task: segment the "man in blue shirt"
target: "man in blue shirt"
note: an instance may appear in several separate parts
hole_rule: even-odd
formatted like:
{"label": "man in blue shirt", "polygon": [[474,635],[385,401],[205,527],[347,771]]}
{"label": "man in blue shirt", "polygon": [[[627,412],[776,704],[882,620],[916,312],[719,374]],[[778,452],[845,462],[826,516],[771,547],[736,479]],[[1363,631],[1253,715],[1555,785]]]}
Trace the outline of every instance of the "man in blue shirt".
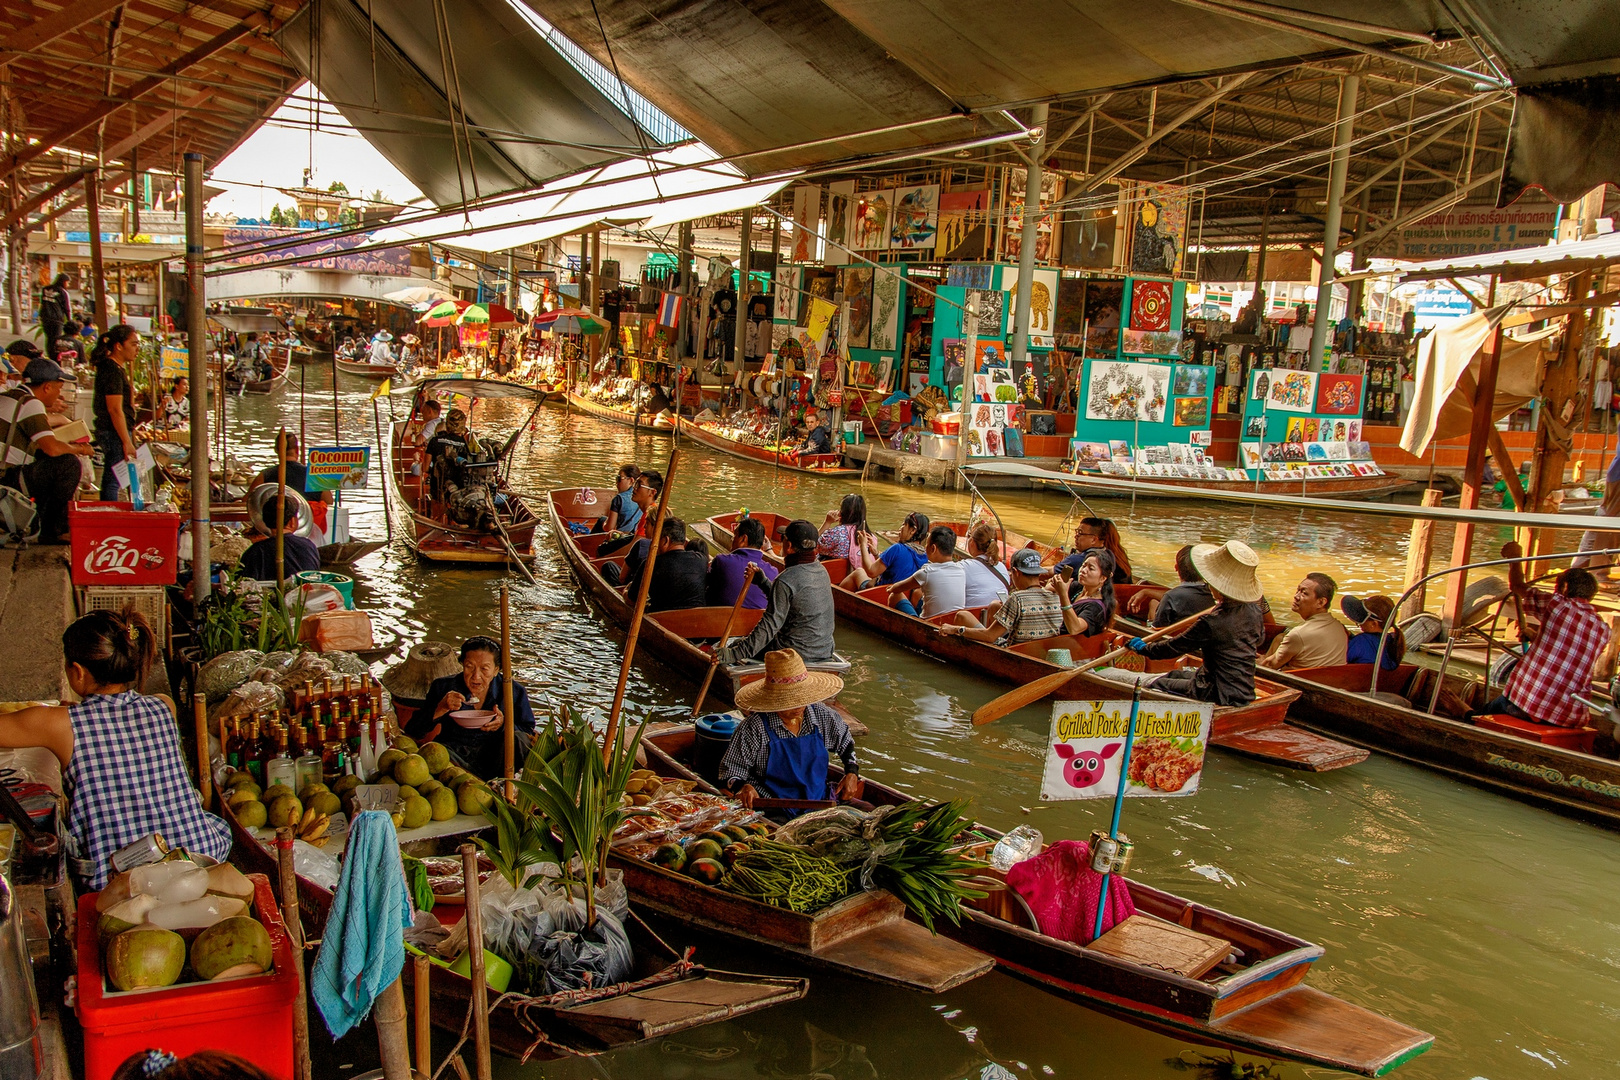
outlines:
{"label": "man in blue shirt", "polygon": [[[289,579],[299,572],[320,570],[319,548],[309,539],[296,535],[285,527],[296,522],[296,507],[290,500],[285,506],[283,533],[283,579]],[[240,567],[242,575],[263,581],[273,581],[277,579],[276,569],[275,532],[256,542],[241,556]],[[274,515],[274,504],[266,504],[266,513]]]}
{"label": "man in blue shirt", "polygon": [[822,423],[819,411],[813,407],[807,410],[803,422],[809,432],[796,452],[801,455],[812,454],[820,455],[833,453],[830,432],[826,425]]}
{"label": "man in blue shirt", "polygon": [[1346,664],[1372,664],[1377,656],[1381,634],[1383,638],[1383,653],[1380,665],[1384,670],[1394,670],[1400,663],[1406,650],[1403,636],[1399,628],[1392,628],[1386,636],[1383,632],[1394,612],[1394,602],[1388,597],[1379,593],[1363,598],[1347,595],[1341,599],[1341,611],[1361,629],[1350,638],[1347,649]]}

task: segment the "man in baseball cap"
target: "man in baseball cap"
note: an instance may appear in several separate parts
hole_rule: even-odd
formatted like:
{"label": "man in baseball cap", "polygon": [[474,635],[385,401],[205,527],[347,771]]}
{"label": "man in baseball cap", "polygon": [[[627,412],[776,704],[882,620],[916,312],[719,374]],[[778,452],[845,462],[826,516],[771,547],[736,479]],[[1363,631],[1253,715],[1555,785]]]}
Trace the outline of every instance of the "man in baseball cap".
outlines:
{"label": "man in baseball cap", "polygon": [[80,458],[94,453],[91,443],[67,443],[55,436],[47,413],[59,402],[64,382],[77,380],[53,361],[38,354],[38,349],[26,342],[14,343],[32,348],[35,356],[27,362],[22,375],[24,384],[0,394],[0,441],[5,453],[4,472],[0,479],[5,485],[26,490],[35,500],[40,522],[40,543],[63,544],[68,542],[67,506],[79,487],[83,474]]}
{"label": "man in baseball cap", "polygon": [[1072,635],[1084,633],[1084,625],[1072,608],[1066,582],[1051,576],[1043,582],[1044,569],[1039,551],[1027,547],[1014,553],[1011,560],[1012,588],[1005,600],[987,607],[983,626],[969,611],[958,611],[955,618],[958,625],[942,627],[941,633],[946,636],[961,636],[980,641],[996,641],[1010,645],[1067,633]]}

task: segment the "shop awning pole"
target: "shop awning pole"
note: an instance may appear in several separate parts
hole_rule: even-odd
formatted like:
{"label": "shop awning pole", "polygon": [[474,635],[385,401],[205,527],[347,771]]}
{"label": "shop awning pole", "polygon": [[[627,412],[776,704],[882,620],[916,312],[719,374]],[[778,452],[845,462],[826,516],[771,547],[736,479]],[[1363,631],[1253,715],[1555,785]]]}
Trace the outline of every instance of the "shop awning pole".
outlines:
{"label": "shop awning pole", "polygon": [[748,308],[749,276],[753,235],[752,227],[754,208],[750,207],[742,212],[740,231],[739,276],[734,309],[734,361],[737,371],[745,370],[745,361],[748,320],[746,315]]}
{"label": "shop awning pole", "polygon": [[1323,356],[1331,320],[1332,287],[1335,274],[1335,259],[1339,244],[1343,202],[1359,87],[1359,76],[1347,75],[1342,80],[1324,223],[1323,253],[1319,271],[1317,297],[1307,369],[1315,371]]}
{"label": "shop awning pole", "polygon": [[[210,476],[208,420],[208,356],[203,265],[204,240],[203,225],[202,159],[200,154],[188,151],[184,156],[184,188],[186,223],[187,329],[191,427],[190,435],[192,559],[194,600],[200,603],[208,598],[210,590]],[[224,394],[223,377],[218,392]]]}
{"label": "shop awning pole", "polygon": [[[1026,154],[1025,186],[1017,284],[1014,306],[1012,367],[1014,371],[1026,360],[1029,340],[1029,327],[1036,241],[1040,216],[1043,160],[1046,150],[1046,130],[1049,108],[1046,103],[1034,105],[1031,111],[1031,128],[1040,132],[1032,147],[1020,153]],[[970,383],[964,386],[964,403],[971,401]]]}

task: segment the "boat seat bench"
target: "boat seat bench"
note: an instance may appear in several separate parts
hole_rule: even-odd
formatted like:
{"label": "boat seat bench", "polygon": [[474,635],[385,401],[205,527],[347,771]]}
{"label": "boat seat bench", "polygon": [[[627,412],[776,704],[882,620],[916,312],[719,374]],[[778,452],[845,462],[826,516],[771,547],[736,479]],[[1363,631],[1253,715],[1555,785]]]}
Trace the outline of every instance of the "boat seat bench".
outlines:
{"label": "boat seat bench", "polygon": [[1586,753],[1592,753],[1597,730],[1591,726],[1573,727],[1563,727],[1522,720],[1506,714],[1488,714],[1473,718],[1476,725],[1492,731],[1515,736],[1546,745],[1575,750]]}

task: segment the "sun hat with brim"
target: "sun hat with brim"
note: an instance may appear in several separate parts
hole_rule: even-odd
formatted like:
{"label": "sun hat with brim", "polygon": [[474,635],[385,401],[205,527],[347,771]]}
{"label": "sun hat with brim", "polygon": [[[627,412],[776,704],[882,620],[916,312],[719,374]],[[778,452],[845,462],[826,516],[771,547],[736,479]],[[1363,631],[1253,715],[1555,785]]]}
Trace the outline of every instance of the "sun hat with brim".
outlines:
{"label": "sun hat with brim", "polygon": [[1259,601],[1264,594],[1257,577],[1258,555],[1247,545],[1240,541],[1233,540],[1222,544],[1202,544],[1194,546],[1190,559],[1205,581],[1217,592],[1238,602],[1246,603]]}
{"label": "sun hat with brim", "polygon": [[799,654],[790,648],[766,653],[764,657],[765,673],[763,679],[745,684],[735,692],[737,706],[749,712],[771,713],[800,708],[832,698],[843,689],[844,683],[840,677],[831,673],[808,671]]}

